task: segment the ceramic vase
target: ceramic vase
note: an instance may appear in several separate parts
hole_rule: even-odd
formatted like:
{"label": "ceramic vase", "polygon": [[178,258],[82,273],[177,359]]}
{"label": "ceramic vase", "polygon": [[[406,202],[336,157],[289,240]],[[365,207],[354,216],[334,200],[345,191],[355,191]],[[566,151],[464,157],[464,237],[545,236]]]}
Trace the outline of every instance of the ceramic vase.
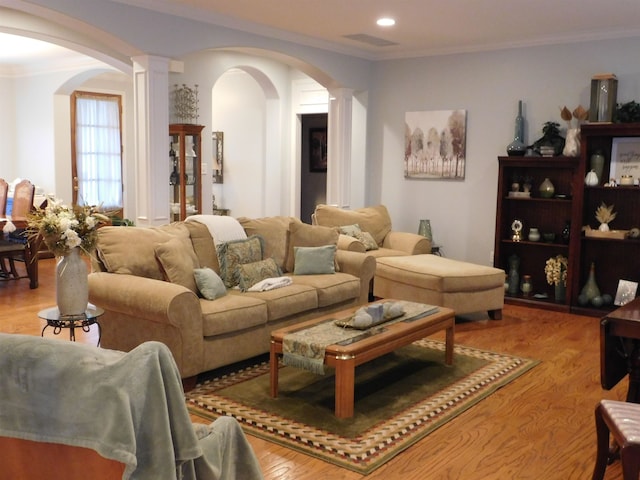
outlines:
{"label": "ceramic vase", "polygon": [[519,274],[520,258],[514,254],[509,257],[508,261],[509,265],[508,280],[508,286],[507,293],[510,295],[517,295],[520,286],[519,283]]}
{"label": "ceramic vase", "polygon": [[600,296],[600,291],[595,278],[595,265],[592,261],[590,268],[588,279],[586,283],[583,287],[580,294],[581,297],[588,302],[594,298]]}
{"label": "ceramic vase", "polygon": [[602,178],[605,158],[603,152],[600,150],[596,150],[590,158],[590,171],[594,171],[599,181],[602,181]]}
{"label": "ceramic vase", "polygon": [[430,222],[430,220],[426,219],[421,219],[419,225],[418,234],[428,239],[428,240],[432,240],[432,232]]}
{"label": "ceramic vase", "polygon": [[544,180],[539,187],[539,192],[541,197],[544,198],[551,198],[553,197],[555,192],[555,188],[553,184],[550,180],[549,178],[545,178]]}
{"label": "ceramic vase", "polygon": [[575,157],[579,156],[580,146],[580,128],[568,128],[565,143],[562,153],[564,156]]}
{"label": "ceramic vase", "polygon": [[510,156],[524,156],[526,152],[526,146],[524,142],[524,118],[522,115],[522,103],[521,99],[518,103],[518,114],[515,120],[515,126],[514,139],[507,147],[507,154]]}
{"label": "ceramic vase", "polygon": [[554,288],[554,295],[555,301],[559,303],[563,303],[565,302],[566,294],[566,286],[565,284],[561,282],[561,283],[555,285]]}
{"label": "ceramic vase", "polygon": [[56,266],[56,298],[57,304],[61,317],[81,315],[85,312],[88,302],[88,269],[86,264],[80,254],[80,248],[78,247],[72,249],[66,254],[58,259]]}

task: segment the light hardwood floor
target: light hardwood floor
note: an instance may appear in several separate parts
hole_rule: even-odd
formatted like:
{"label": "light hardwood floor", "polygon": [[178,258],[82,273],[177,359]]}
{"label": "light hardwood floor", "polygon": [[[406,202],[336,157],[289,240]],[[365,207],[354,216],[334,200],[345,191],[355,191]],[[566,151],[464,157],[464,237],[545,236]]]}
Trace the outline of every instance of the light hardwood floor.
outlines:
{"label": "light hardwood floor", "polygon": [[[456,343],[541,360],[540,365],[451,421],[368,476],[367,480],[511,479],[562,480],[591,478],[596,444],[593,414],[595,406],[601,398],[624,400],[626,393],[627,379],[610,391],[601,390],[599,380],[599,319],[506,305],[502,321],[492,321],[481,315],[459,320],[456,325]],[[27,280],[0,283],[0,332],[39,335],[45,323],[37,317],[37,311],[55,304],[55,288],[53,282],[54,259],[40,261],[40,288],[30,291]],[[265,479],[296,480],[357,480],[363,476],[256,438],[249,437],[263,469]],[[607,468],[606,480],[622,479],[621,466],[617,463]],[[95,343],[95,325],[89,334],[78,333],[78,341]],[[67,331],[56,338],[68,342]],[[45,336],[53,336],[51,329],[46,329]]]}

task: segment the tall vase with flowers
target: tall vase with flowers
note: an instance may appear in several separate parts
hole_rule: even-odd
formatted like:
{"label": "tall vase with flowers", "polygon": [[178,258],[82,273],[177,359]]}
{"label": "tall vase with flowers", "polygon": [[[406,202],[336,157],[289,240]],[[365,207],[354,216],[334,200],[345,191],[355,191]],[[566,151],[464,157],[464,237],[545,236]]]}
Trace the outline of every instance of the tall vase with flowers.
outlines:
{"label": "tall vase with flowers", "polygon": [[81,253],[90,254],[95,247],[97,240],[97,230],[100,225],[108,223],[109,219],[107,215],[100,213],[96,207],[75,205],[67,206],[49,199],[48,204],[44,209],[37,209],[28,216],[28,234],[32,236],[40,236],[48,248],[58,259],[56,267],[56,296],[57,304],[61,317],[81,316],[87,308],[88,296],[87,265],[81,257]]}
{"label": "tall vase with flowers", "polygon": [[561,303],[565,302],[568,261],[567,257],[560,254],[550,258],[546,262],[545,267],[545,271],[547,283],[554,286],[555,301]]}

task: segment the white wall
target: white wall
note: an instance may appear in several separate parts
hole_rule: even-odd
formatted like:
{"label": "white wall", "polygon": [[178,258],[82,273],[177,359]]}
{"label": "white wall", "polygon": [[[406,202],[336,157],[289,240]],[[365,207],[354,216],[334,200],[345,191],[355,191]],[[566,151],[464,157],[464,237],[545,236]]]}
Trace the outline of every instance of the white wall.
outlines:
{"label": "white wall", "polygon": [[11,182],[16,176],[15,168],[16,146],[15,142],[16,134],[15,109],[15,102],[14,83],[12,78],[0,76],[0,92],[4,92],[0,96],[0,144],[3,152],[0,156],[0,178],[4,178],[7,182]]}
{"label": "white wall", "polygon": [[212,97],[213,109],[213,131],[224,131],[224,161],[223,165],[224,183],[220,185],[214,185],[217,203],[220,208],[229,208],[234,216],[260,217],[264,215],[265,201],[265,185],[264,178],[266,167],[265,162],[265,120],[266,102],[264,93],[257,82],[248,74],[241,70],[233,70],[221,76],[215,84]]}
{"label": "white wall", "polygon": [[[589,108],[590,77],[595,73],[615,72],[619,79],[618,102],[625,102],[640,98],[640,38],[529,48],[513,49],[482,53],[387,61],[375,64],[371,90],[368,133],[369,143],[367,171],[373,172],[367,195],[368,203],[385,203],[391,212],[394,228],[416,232],[420,218],[430,218],[435,241],[442,245],[447,257],[488,264],[493,250],[498,167],[497,156],[506,154],[505,146],[512,141],[518,100],[523,100],[526,123],[525,141],[530,144],[542,135],[542,125],[548,121],[556,121],[566,126],[560,118],[560,108],[565,105],[572,110],[580,104]],[[448,110],[463,109],[467,110],[466,175],[465,181],[425,180],[408,180],[403,177],[404,117],[406,111]]]}

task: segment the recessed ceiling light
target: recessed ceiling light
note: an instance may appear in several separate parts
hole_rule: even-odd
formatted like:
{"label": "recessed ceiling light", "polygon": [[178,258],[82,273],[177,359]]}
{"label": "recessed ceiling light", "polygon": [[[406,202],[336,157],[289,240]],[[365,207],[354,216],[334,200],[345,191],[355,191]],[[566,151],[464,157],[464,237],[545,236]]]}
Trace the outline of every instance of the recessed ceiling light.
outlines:
{"label": "recessed ceiling light", "polygon": [[384,17],[377,20],[377,25],[380,26],[386,27],[395,25],[395,20],[392,18],[386,17]]}

